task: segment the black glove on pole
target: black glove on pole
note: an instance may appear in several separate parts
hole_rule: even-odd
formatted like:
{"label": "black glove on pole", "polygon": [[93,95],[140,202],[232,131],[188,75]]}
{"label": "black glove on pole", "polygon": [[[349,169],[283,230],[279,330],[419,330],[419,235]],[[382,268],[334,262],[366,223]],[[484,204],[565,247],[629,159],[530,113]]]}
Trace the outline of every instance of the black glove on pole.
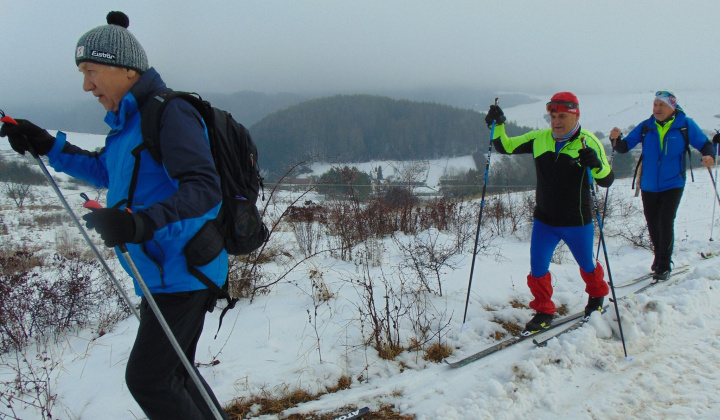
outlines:
{"label": "black glove on pole", "polygon": [[488,127],[491,127],[493,121],[498,125],[502,124],[507,120],[500,106],[496,105],[491,105],[487,114],[485,118],[485,121]]}
{"label": "black glove on pole", "polygon": [[55,137],[51,135],[45,130],[26,120],[22,119],[16,119],[17,124],[5,122],[0,129],[0,137],[7,137],[13,150],[23,155],[28,151],[34,150],[37,155],[44,155],[48,153],[54,145]]}
{"label": "black glove on pole", "polygon": [[141,213],[133,213],[113,208],[95,209],[82,217],[86,222],[87,229],[95,229],[100,235],[107,247],[113,247],[122,245],[128,243],[143,243],[152,239],[154,232],[152,221],[148,217]]}
{"label": "black glove on pole", "polygon": [[590,148],[583,148],[578,151],[579,161],[580,159],[580,164],[584,167],[593,169],[602,167],[602,163],[598,157],[596,152]]}

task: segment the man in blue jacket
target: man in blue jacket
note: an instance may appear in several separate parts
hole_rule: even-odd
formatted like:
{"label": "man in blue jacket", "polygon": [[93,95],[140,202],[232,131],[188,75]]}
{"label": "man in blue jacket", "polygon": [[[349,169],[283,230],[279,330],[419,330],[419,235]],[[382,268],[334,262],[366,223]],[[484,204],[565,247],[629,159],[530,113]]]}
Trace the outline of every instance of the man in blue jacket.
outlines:
{"label": "man in blue jacket", "polygon": [[620,129],[615,126],[609,134],[614,150],[620,153],[625,153],[640,144],[642,148],[642,169],[640,182],[641,194],[646,221],[655,256],[651,269],[654,273],[653,278],[658,281],[666,281],[672,269],[672,256],[674,241],[674,222],[686,181],[686,166],[685,153],[690,145],[702,153],[702,164],[710,168],[714,163],[715,152],[711,143],[696,123],[687,117],[678,103],[675,94],[669,91],[657,91],[653,104],[653,115],[638,125],[624,138]]}
{"label": "man in blue jacket", "polygon": [[[80,37],[75,53],[76,64],[83,75],[83,89],[93,94],[107,111],[105,121],[111,127],[103,149],[98,152],[82,150],[67,141],[65,133],[58,132],[56,137],[26,120],[18,119],[18,125],[3,124],[0,135],[8,138],[13,149],[20,153],[31,150],[46,156],[54,169],[107,189],[108,208],[96,210],[84,216],[88,227],[96,230],[109,248],[126,244],[129,253],[189,361],[193,362],[206,311],[214,306],[216,298],[199,280],[188,272],[183,248],[205,223],[215,218],[221,205],[220,182],[215,169],[203,120],[190,103],[180,100],[170,102],[162,115],[159,139],[163,160],[159,165],[142,145],[140,109],[157,94],[168,90],[158,73],[150,67],[144,49],[127,28],[130,20],[122,12],[111,12],[107,17],[108,24],[96,27]],[[126,382],[132,395],[149,419],[206,419],[214,416],[184,368],[144,297],[140,307],[141,318],[136,340],[130,353],[126,370]],[[228,266],[227,253],[223,250],[214,260],[198,269],[220,286],[226,281]],[[221,408],[209,387],[199,376],[221,413]],[[135,170],[137,174],[137,186],[129,185]],[[131,276],[127,263],[119,253],[120,261]],[[136,294],[143,296],[136,280]]]}

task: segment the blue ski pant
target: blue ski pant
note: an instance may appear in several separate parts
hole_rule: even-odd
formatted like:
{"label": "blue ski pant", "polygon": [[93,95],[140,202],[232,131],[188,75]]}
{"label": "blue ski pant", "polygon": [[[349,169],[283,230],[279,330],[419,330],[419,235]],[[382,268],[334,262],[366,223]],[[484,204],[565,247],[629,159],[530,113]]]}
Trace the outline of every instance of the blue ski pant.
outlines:
{"label": "blue ski pant", "polygon": [[539,278],[548,273],[554,251],[561,240],[565,242],[582,270],[588,273],[595,271],[596,264],[593,253],[594,228],[592,222],[583,226],[561,227],[553,227],[534,219],[531,241],[531,275]]}

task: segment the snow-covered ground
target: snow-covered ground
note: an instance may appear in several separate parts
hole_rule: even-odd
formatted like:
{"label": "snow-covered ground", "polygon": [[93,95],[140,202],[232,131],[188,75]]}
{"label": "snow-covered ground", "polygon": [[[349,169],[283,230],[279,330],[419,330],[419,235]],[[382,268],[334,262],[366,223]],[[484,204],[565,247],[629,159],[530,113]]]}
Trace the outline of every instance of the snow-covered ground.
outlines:
{"label": "snow-covered ground", "polygon": [[[720,266],[720,259],[700,259],[699,251],[720,251],[718,241],[710,241],[711,230],[716,240],[720,235],[716,198],[708,175],[696,168],[695,183],[688,183],[676,220],[675,264],[689,264],[689,271],[647,293],[619,300],[622,325],[630,360],[626,359],[618,334],[614,309],[595,315],[587,325],[550,342],[546,348],[536,348],[529,340],[458,370],[423,360],[420,353],[405,352],[394,361],[381,360],[374,350],[360,346],[360,333],[356,325],[358,293],[347,280],[358,275],[355,264],[328,258],[300,266],[268,295],[257,297],[253,303],[242,301],[227,314],[217,339],[212,339],[218,324],[218,311],[208,314],[197,356],[201,371],[221,402],[228,403],[239,396],[299,388],[315,391],[334,385],[342,374],[354,378],[351,388],[300,405],[284,413],[328,412],[349,404],[374,408],[387,403],[419,419],[624,419],[628,418],[715,419],[720,411]],[[531,316],[530,310],[512,308],[512,300],[527,304],[531,296],[524,281],[529,269],[529,241],[526,229],[516,235],[495,239],[477,260],[467,321],[461,329],[471,259],[469,254],[457,257],[458,268],[443,273],[443,296],[431,299],[434,307],[449,323],[442,341],[456,348],[450,359],[458,359],[496,343],[491,334],[502,330],[494,318],[524,324]],[[138,419],[144,417],[124,385],[124,368],[138,323],[131,317],[99,339],[86,330],[62,341],[52,355],[63,362],[53,371],[52,392],[56,394],[54,419]],[[615,125],[622,127],[637,123],[651,114],[651,93],[621,95],[579,95],[585,128],[607,132]],[[609,270],[616,285],[648,271],[652,258],[650,251],[629,246],[617,238],[608,238]],[[577,312],[587,300],[575,262],[568,256],[552,266],[556,303]],[[717,94],[678,93],[680,103],[704,130],[717,127],[712,106]],[[2,215],[12,237],[35,237],[52,242],[54,234],[27,234],[27,228],[9,220],[18,216],[5,200]],[[319,273],[334,297],[316,308],[308,272]],[[508,118],[523,123],[537,114],[542,119],[543,102],[505,109]],[[625,197],[639,207],[639,198],[631,198],[630,180],[617,180],[610,190],[611,197]],[[70,136],[70,140],[94,149],[97,136]],[[643,221],[641,214],[625,219],[609,219],[605,227]],[[79,209],[81,201],[76,190],[67,192],[69,201]],[[272,239],[292,244],[293,236],[285,231]],[[20,418],[39,418],[33,408],[20,411]],[[49,188],[40,199],[51,204],[55,199]],[[630,291],[617,288],[618,297]],[[389,262],[395,255],[384,255]]]}

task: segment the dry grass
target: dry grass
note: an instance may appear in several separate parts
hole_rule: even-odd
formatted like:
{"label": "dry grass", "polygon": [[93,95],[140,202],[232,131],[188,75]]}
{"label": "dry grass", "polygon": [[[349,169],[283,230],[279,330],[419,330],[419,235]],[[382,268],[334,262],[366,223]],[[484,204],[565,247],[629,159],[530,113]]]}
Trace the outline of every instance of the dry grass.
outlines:
{"label": "dry grass", "polygon": [[524,326],[522,326],[514,322],[501,322],[500,325],[512,336],[517,336],[524,330]]}
{"label": "dry grass", "polygon": [[362,417],[363,420],[414,420],[416,416],[408,415],[402,415],[393,411],[394,406],[385,405],[380,407],[379,411],[373,411],[369,412]]}
{"label": "dry grass", "polygon": [[71,217],[65,212],[46,212],[34,215],[34,219],[35,225],[41,227],[45,228],[49,227],[58,226],[64,222],[68,222],[68,223],[72,221]]}
{"label": "dry grass", "polygon": [[385,345],[380,348],[375,348],[378,352],[378,356],[382,359],[387,360],[393,360],[406,349],[400,346],[389,345]]}
{"label": "dry grass", "polygon": [[495,341],[499,341],[504,339],[506,336],[506,334],[500,331],[495,331],[491,336]]}
{"label": "dry grass", "polygon": [[513,308],[518,309],[529,309],[529,307],[525,304],[521,302],[516,300],[512,300],[509,305]]}
{"label": "dry grass", "polygon": [[427,349],[422,359],[440,363],[444,359],[451,355],[453,349],[449,346],[438,343],[434,343]]}
{"label": "dry grass", "polygon": [[[280,396],[274,396],[267,392],[263,392],[259,395],[248,398],[239,398],[230,406],[225,409],[229,418],[235,420],[245,419],[253,416],[277,414],[279,418],[293,420],[330,420],[345,413],[358,409],[358,407],[350,405],[338,408],[335,412],[328,413],[292,414],[283,417],[282,412],[299,404],[317,399],[327,393],[333,393],[349,388],[352,381],[350,377],[344,376],[338,380],[337,385],[317,394],[311,394],[303,390],[287,390]],[[391,420],[413,420],[415,416],[401,415],[393,411],[394,406],[381,406],[379,410],[366,413],[362,418],[366,420],[380,419]]]}
{"label": "dry grass", "polygon": [[13,249],[0,250],[0,267],[2,275],[8,275],[27,272],[31,270],[35,267],[39,267],[43,265],[43,260],[34,254],[39,250],[25,247]]}

